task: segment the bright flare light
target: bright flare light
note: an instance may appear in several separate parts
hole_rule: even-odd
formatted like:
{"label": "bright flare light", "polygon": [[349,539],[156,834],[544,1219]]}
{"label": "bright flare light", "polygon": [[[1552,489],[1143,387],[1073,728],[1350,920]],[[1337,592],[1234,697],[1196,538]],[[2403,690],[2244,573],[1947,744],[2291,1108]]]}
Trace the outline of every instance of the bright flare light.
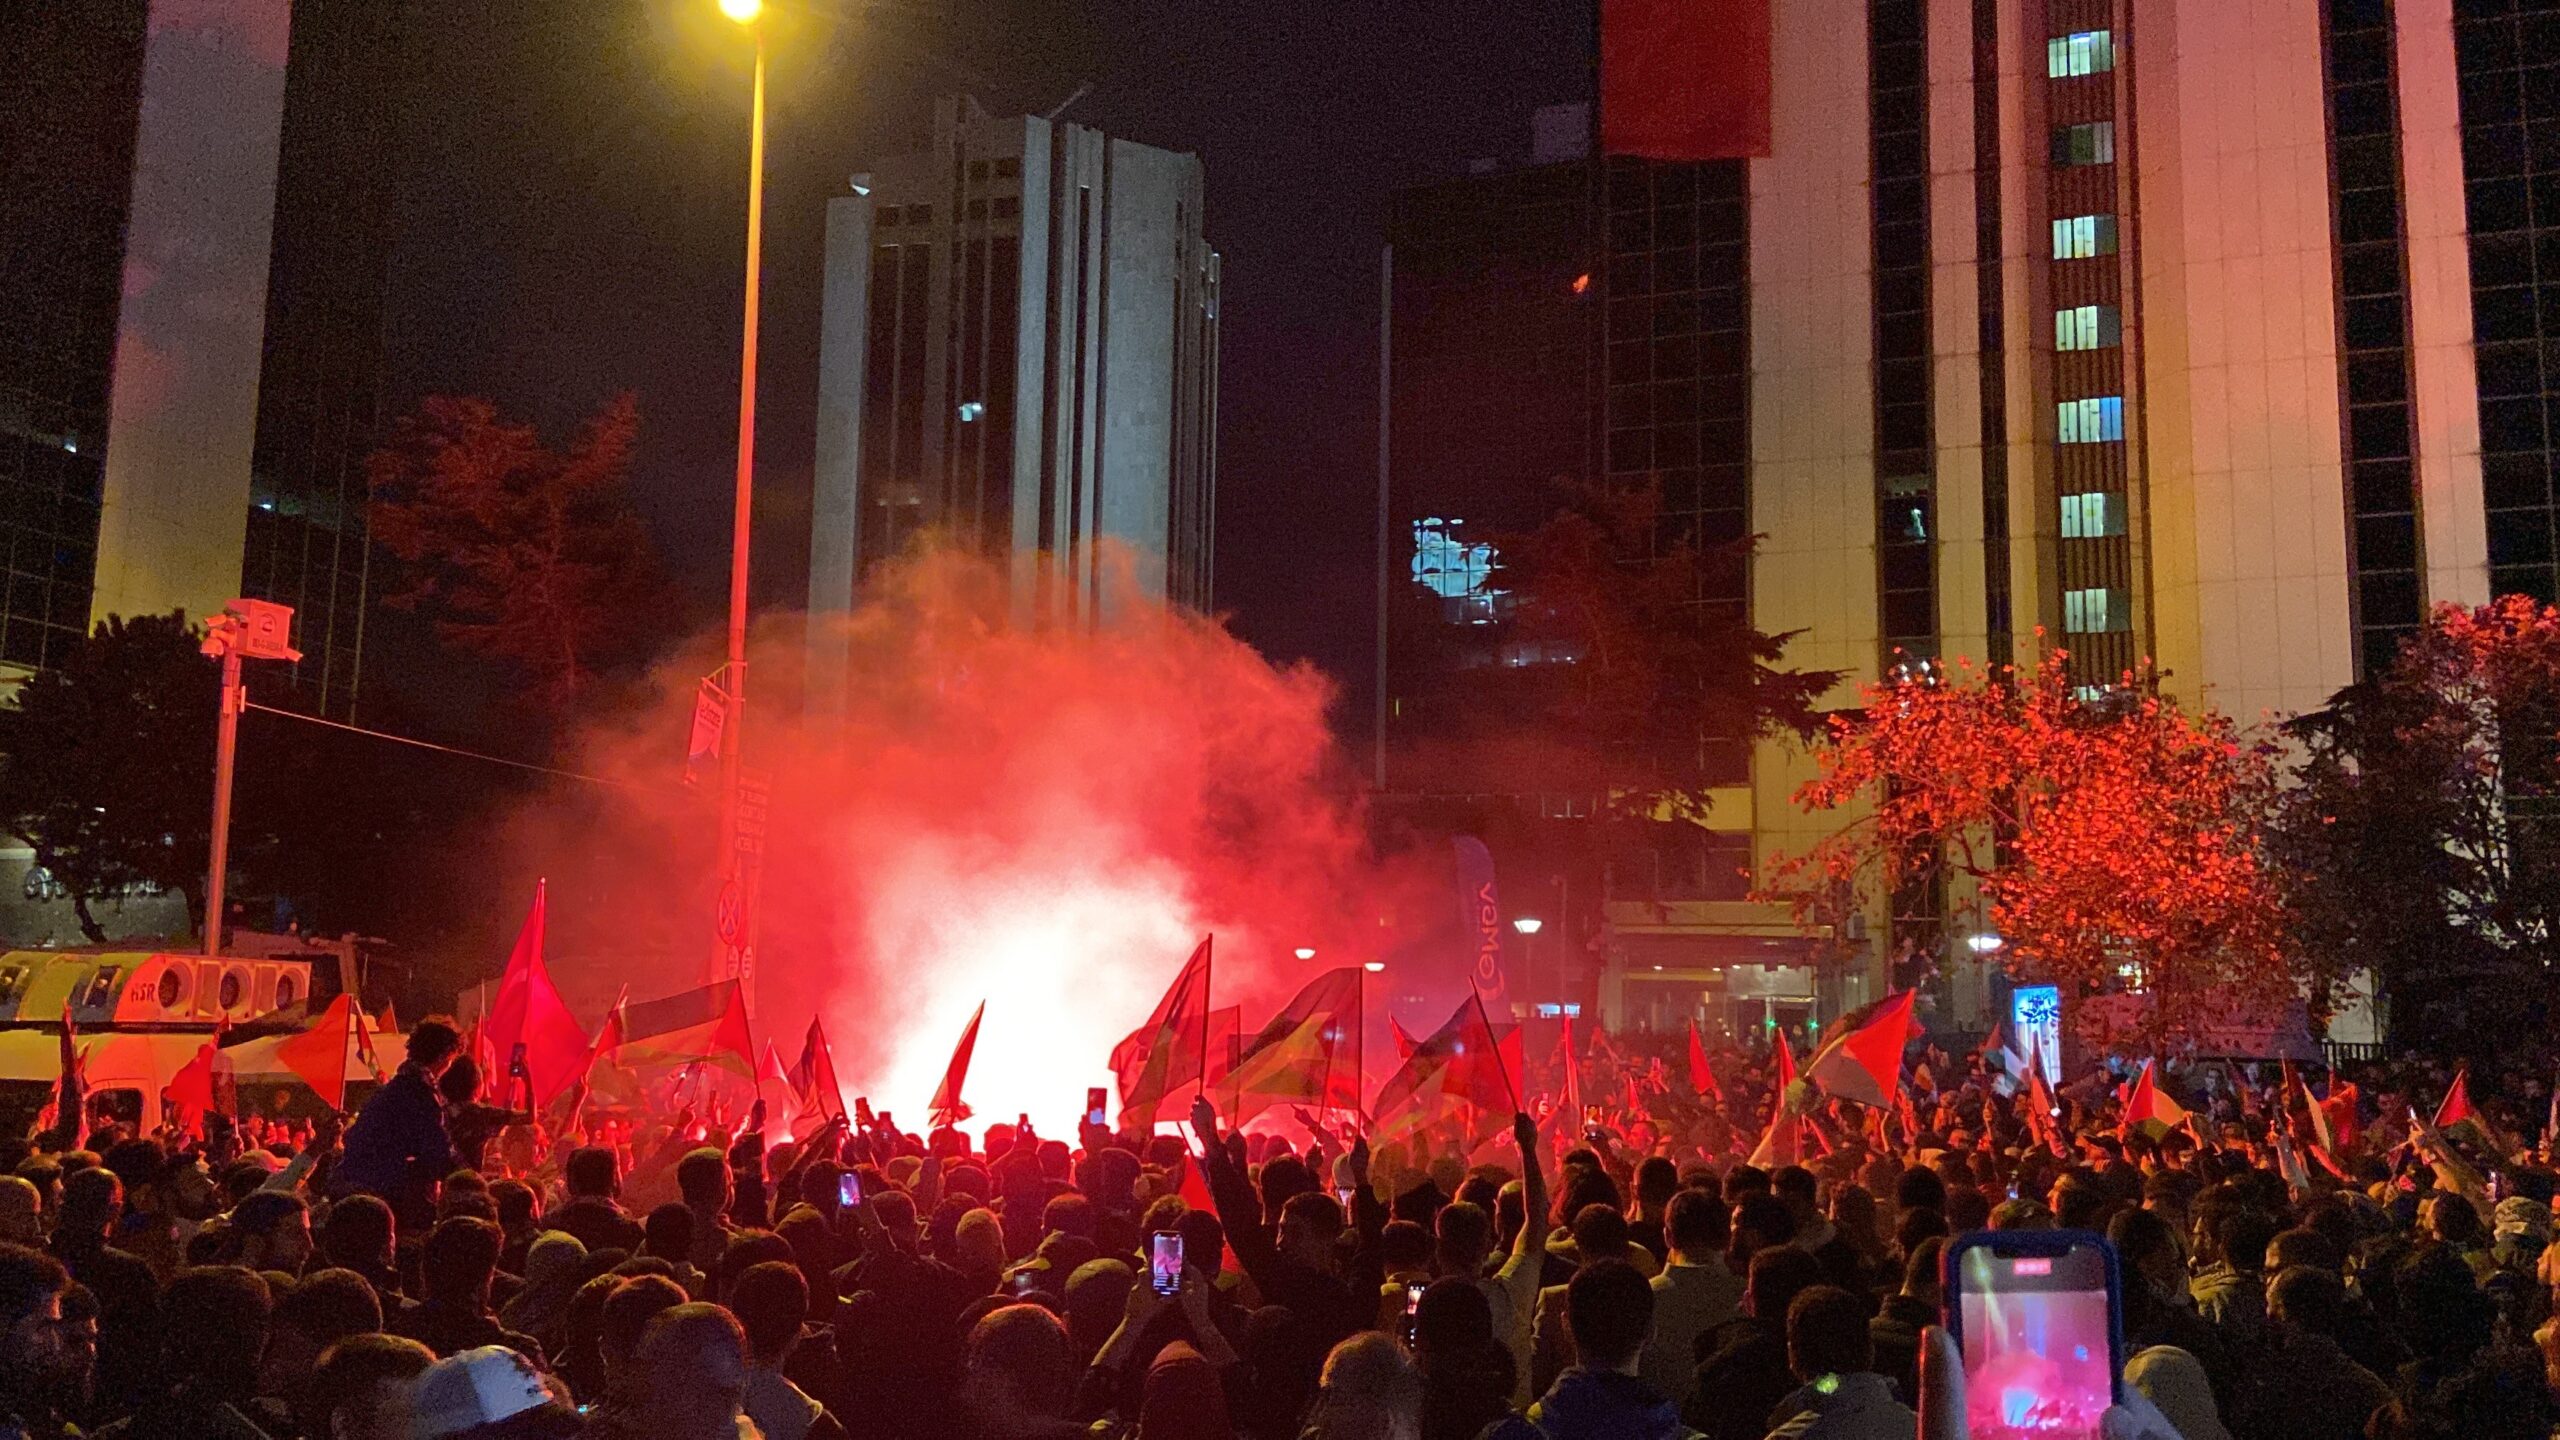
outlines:
{"label": "bright flare light", "polygon": [[749,23],[758,18],[761,8],[761,0],[719,0],[719,8],[726,17],[738,23]]}

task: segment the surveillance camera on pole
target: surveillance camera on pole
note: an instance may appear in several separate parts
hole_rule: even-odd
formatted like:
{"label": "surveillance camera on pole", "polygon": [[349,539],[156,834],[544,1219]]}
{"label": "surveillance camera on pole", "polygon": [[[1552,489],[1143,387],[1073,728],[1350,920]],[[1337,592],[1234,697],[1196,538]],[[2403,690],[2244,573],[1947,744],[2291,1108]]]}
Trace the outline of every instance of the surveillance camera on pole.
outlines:
{"label": "surveillance camera on pole", "polygon": [[246,658],[299,662],[303,654],[289,643],[293,608],[268,601],[243,598],[230,600],[221,614],[208,618],[201,652],[222,662],[222,684],[203,952],[208,956],[219,955],[225,898],[228,838],[238,722],[245,698],[241,661]]}

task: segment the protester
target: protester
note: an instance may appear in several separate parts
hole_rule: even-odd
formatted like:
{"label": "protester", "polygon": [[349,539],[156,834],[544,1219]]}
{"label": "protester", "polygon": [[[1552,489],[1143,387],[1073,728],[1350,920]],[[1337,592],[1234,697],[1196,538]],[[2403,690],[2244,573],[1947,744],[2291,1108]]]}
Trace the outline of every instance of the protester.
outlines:
{"label": "protester", "polygon": [[335,1167],[333,1183],[339,1194],[364,1193],[380,1197],[403,1219],[417,1224],[431,1222],[437,1187],[457,1166],[437,1081],[460,1053],[461,1036],[450,1020],[430,1016],[413,1026],[407,1038],[406,1056],[396,1074],[369,1097],[344,1136],[345,1151]]}

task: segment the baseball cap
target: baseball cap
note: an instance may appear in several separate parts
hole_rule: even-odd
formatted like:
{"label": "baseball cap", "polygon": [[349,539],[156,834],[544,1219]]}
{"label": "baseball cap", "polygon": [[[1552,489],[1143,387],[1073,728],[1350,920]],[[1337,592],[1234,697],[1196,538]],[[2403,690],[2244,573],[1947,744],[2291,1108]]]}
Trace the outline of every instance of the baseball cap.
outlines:
{"label": "baseball cap", "polygon": [[416,1378],[411,1393],[413,1440],[437,1440],[510,1418],[552,1403],[554,1397],[543,1377],[525,1356],[510,1348],[493,1345],[462,1351],[432,1365]]}

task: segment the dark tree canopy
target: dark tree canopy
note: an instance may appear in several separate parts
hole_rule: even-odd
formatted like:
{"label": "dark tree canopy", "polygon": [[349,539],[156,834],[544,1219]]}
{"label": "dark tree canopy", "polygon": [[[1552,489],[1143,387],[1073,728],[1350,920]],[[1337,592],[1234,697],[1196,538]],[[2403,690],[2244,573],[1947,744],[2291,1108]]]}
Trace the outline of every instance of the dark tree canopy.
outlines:
{"label": "dark tree canopy", "polygon": [[107,940],[91,906],[140,881],[185,893],[192,913],[200,915],[209,847],[212,770],[220,690],[218,668],[198,650],[198,635],[182,613],[109,619],[59,665],[30,676],[0,713],[0,819],[68,891],[84,933],[95,944]]}
{"label": "dark tree canopy", "polygon": [[1459,794],[1497,777],[1504,786],[1593,795],[1617,815],[1700,819],[1711,789],[1744,781],[1750,741],[1775,732],[1812,733],[1819,727],[1813,704],[1839,678],[1835,672],[1782,669],[1786,638],[1752,629],[1742,608],[1706,598],[1747,559],[1748,544],[1703,550],[1663,515],[1655,489],[1571,486],[1564,507],[1534,531],[1491,538],[1490,600],[1479,615],[1453,616],[1445,597],[1413,584],[1390,616],[1399,653],[1421,657],[1419,681],[1395,699],[1413,718],[1403,726],[1409,769],[1431,788]]}
{"label": "dark tree canopy", "polygon": [[625,487],[638,424],[635,398],[625,392],[588,419],[566,450],[554,450],[528,425],[505,421],[488,400],[429,397],[369,461],[372,534],[404,567],[406,577],[385,596],[392,606],[426,606],[445,642],[507,665],[539,708],[557,715],[575,703],[601,673],[639,657],[648,637],[671,629],[651,547]]}
{"label": "dark tree canopy", "polygon": [[2386,671],[2339,693],[2328,708],[2291,722],[2301,753],[2295,785],[2285,792],[2273,840],[2289,881],[2294,925],[2305,956],[2333,975],[2368,967],[2388,997],[2394,1034],[2409,1042],[2472,1052],[2539,1042],[2560,1004],[2553,925],[2560,922],[2560,610],[2508,596],[2480,609],[2440,606]]}

